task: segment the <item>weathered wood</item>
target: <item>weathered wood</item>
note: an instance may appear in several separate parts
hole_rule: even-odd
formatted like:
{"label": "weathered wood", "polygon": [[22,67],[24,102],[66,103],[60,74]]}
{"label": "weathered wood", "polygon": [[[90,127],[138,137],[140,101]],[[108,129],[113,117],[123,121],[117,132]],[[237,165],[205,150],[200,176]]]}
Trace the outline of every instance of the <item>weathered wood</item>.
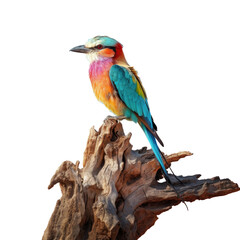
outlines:
{"label": "weathered wood", "polygon": [[[50,190],[56,183],[60,183],[62,194],[61,199],[57,203],[43,236],[43,240],[48,240],[67,239],[71,240],[84,239],[137,239],[147,231],[152,226],[158,218],[157,215],[170,209],[181,202],[171,187],[166,184],[166,182],[160,183],[157,180],[162,177],[159,171],[160,167],[152,151],[145,148],[135,151],[132,150],[132,146],[129,142],[131,134],[125,135],[123,131],[121,123],[113,119],[107,119],[101,127],[98,132],[92,128],[88,139],[83,161],[83,169],[78,169],[79,161],[75,164],[69,161],[64,161],[52,178],[49,187]],[[180,193],[183,200],[192,202],[197,199],[202,200],[239,191],[239,186],[228,179],[221,180],[219,177],[208,179],[199,180],[200,174],[196,175],[184,177],[178,176],[182,184],[170,175],[172,180],[175,184],[176,189]],[[169,164],[184,157],[192,155],[190,152],[181,152],[176,154],[166,155],[166,158]]]}

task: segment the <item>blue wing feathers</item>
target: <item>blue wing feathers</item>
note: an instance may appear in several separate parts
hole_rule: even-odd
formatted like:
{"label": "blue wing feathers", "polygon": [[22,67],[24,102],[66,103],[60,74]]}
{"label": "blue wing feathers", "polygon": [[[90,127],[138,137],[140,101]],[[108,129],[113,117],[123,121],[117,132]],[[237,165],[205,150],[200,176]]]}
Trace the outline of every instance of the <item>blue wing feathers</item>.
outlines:
{"label": "blue wing feathers", "polygon": [[126,68],[118,65],[113,65],[110,70],[109,76],[119,95],[122,100],[130,110],[136,113],[140,116],[141,116],[145,117],[148,121],[150,126],[152,127],[152,122],[148,104],[147,99],[145,99],[138,94],[136,90],[137,88],[137,82],[134,82],[133,79],[134,75]]}
{"label": "blue wing feathers", "polygon": [[[134,113],[141,117],[143,117],[147,125],[153,130],[153,123],[148,104],[147,99],[139,95],[137,91],[137,78],[135,82],[133,79],[134,75],[130,71],[124,67],[117,65],[113,65],[110,70],[109,76],[121,99],[126,105],[127,109],[125,113],[126,117],[131,118],[134,122],[138,122],[138,118]],[[143,123],[139,123],[143,130],[151,146],[156,157],[162,168],[165,177],[168,182],[169,178],[164,165],[160,150],[158,147],[155,137],[153,135],[147,128]]]}

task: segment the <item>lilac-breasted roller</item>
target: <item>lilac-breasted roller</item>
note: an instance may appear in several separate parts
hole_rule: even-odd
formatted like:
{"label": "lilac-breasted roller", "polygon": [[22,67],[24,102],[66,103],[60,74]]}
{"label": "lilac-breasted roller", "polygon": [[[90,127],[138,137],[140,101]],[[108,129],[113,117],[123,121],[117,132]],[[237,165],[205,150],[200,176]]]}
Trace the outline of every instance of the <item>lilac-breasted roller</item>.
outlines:
{"label": "lilac-breasted roller", "polygon": [[122,49],[123,47],[119,42],[112,38],[105,36],[96,36],[95,38],[89,39],[85,45],[81,45],[73,48],[70,50],[74,52],[86,53],[90,63],[89,75],[93,90],[98,100],[100,101],[110,110],[116,115],[131,120],[140,125],[144,132],[161,167],[163,175],[168,183],[172,185],[163,162],[163,156],[157,144],[157,140],[163,147],[163,144],[156,132],[157,128],[151,115],[146,93],[141,82],[141,81],[134,68],[129,65],[126,60]]}

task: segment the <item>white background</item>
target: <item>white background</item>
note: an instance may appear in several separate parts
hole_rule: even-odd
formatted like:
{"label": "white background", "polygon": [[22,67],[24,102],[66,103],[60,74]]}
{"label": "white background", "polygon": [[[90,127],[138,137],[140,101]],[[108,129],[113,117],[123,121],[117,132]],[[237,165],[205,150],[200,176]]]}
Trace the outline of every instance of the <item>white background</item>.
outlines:
{"label": "white background", "polygon": [[[94,98],[88,76],[88,63],[84,55],[69,52],[70,48],[85,43],[88,39],[98,35],[107,35],[117,39],[124,45],[124,51],[128,62],[137,69],[147,92],[151,111],[165,145],[164,152],[168,154],[187,149],[195,154],[191,157],[186,158],[172,166],[175,172],[180,175],[202,174],[203,178],[218,176],[240,183],[239,164],[240,115],[239,111],[240,49],[240,1],[149,1],[59,1],[12,0],[0,2],[0,62],[0,114],[1,196],[0,201],[1,239],[41,239],[57,200],[61,195],[58,185],[49,191],[47,187],[54,172],[64,160],[81,161],[90,129],[94,125],[97,130],[104,118],[111,113]],[[235,239],[239,239],[240,192],[226,196],[190,203],[188,212],[182,204],[159,216],[159,221],[140,239]],[[149,144],[137,124],[124,121],[125,133],[131,131],[133,135],[131,142],[136,149]]]}

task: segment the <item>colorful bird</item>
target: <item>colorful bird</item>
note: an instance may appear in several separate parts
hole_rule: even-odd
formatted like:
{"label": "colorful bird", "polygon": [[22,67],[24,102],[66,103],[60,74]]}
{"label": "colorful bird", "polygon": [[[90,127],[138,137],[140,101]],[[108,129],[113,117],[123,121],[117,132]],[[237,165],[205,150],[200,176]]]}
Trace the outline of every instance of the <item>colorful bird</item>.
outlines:
{"label": "colorful bird", "polygon": [[89,75],[93,90],[98,100],[102,102],[105,106],[121,119],[125,118],[139,124],[143,130],[162,169],[162,172],[167,182],[172,186],[169,176],[163,162],[164,158],[157,144],[156,139],[163,147],[163,143],[157,134],[157,127],[151,115],[146,93],[141,82],[141,81],[134,68],[129,65],[126,60],[122,49],[123,47],[119,42],[112,38],[105,36],[97,36],[88,40],[86,44],[75,47],[70,50],[74,52],[85,53],[90,62]]}

